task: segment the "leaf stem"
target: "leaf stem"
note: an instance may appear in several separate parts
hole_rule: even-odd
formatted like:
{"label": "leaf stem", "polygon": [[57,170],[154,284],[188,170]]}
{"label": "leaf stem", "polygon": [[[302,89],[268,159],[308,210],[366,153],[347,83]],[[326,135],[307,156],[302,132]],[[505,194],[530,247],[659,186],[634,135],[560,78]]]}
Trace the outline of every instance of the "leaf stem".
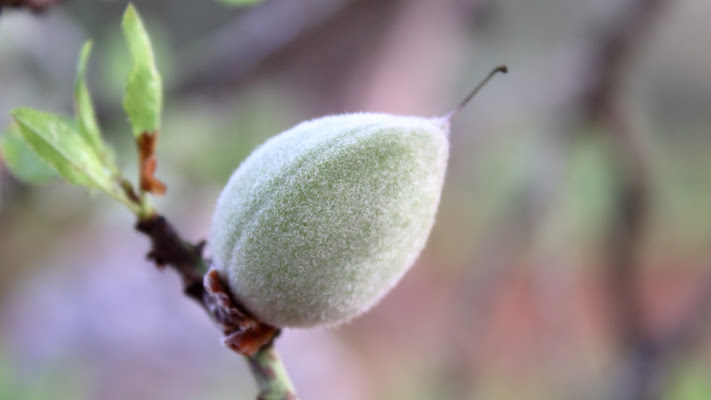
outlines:
{"label": "leaf stem", "polygon": [[144,214],[142,206],[134,202],[130,199],[123,193],[111,190],[105,192],[112,198],[124,205],[134,214],[140,218]]}
{"label": "leaf stem", "polygon": [[146,220],[151,218],[155,216],[156,212],[148,200],[145,192],[141,192],[139,196],[139,200],[140,204],[138,206],[138,211],[136,214],[139,220]]}

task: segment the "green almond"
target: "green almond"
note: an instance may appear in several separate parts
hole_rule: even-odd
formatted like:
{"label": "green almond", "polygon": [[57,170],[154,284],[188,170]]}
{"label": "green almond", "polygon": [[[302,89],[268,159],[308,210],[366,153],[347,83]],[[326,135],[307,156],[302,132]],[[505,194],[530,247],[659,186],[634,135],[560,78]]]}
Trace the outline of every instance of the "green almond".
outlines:
{"label": "green almond", "polygon": [[236,298],[260,321],[279,327],[309,327],[339,324],[367,311],[394,286],[416,259],[426,242],[433,224],[443,184],[448,156],[448,124],[446,120],[364,113],[323,117],[302,123],[269,140],[246,159],[233,174],[219,198],[212,222],[210,237],[213,261]]}

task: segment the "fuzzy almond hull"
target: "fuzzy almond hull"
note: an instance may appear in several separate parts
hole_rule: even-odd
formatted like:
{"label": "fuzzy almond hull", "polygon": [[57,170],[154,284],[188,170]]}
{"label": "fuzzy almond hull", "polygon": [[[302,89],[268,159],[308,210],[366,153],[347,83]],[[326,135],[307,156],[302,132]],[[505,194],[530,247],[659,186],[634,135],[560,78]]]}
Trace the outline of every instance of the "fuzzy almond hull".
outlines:
{"label": "fuzzy almond hull", "polygon": [[391,289],[413,263],[424,246],[433,224],[442,188],[448,155],[447,125],[439,120],[378,114],[348,114],[321,118],[302,123],[269,140],[245,160],[232,176],[220,197],[213,217],[210,240],[214,262],[238,300],[261,321],[279,327],[307,327],[331,325],[346,321],[367,310]]}

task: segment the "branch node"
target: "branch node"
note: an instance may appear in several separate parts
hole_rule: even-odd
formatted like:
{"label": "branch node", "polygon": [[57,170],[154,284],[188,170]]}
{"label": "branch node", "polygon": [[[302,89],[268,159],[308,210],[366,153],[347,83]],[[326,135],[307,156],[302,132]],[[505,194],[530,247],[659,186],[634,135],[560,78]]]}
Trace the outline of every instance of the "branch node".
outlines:
{"label": "branch node", "polygon": [[208,310],[221,327],[225,336],[223,342],[227,347],[240,354],[247,356],[253,356],[264,346],[272,342],[280,332],[277,328],[260,322],[253,317],[236,301],[222,282],[217,270],[213,268],[204,276],[205,303]]}

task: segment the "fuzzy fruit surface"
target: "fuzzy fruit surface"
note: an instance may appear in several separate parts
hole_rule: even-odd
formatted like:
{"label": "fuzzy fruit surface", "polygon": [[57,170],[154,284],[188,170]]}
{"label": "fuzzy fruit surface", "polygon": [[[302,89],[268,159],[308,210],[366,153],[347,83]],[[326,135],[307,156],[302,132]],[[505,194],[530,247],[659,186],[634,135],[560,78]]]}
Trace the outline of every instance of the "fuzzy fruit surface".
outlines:
{"label": "fuzzy fruit surface", "polygon": [[209,240],[214,264],[237,299],[259,320],[277,327],[308,327],[332,325],[346,321],[366,311],[390,290],[413,263],[424,246],[433,224],[443,184],[448,155],[448,124],[445,120],[364,113],[329,116],[301,123],[269,140],[250,155],[233,174],[220,196],[213,216]]}

